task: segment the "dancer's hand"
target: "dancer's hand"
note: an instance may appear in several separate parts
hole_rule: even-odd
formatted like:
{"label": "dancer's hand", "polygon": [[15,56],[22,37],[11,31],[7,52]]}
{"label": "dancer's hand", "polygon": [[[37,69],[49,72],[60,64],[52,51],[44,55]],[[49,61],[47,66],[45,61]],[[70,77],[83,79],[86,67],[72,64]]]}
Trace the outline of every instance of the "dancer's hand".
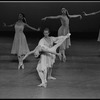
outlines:
{"label": "dancer's hand", "polygon": [[40,20],[46,20],[46,17],[45,17]]}
{"label": "dancer's hand", "polygon": [[87,15],[83,10],[83,16],[87,16]]}
{"label": "dancer's hand", "polygon": [[38,28],[37,31],[40,31],[40,28]]}
{"label": "dancer's hand", "polygon": [[68,33],[67,36],[70,37],[71,33]]}
{"label": "dancer's hand", "polygon": [[81,21],[82,17],[80,14],[80,19]]}
{"label": "dancer's hand", "polygon": [[3,26],[6,27],[7,26],[6,23],[3,23]]}

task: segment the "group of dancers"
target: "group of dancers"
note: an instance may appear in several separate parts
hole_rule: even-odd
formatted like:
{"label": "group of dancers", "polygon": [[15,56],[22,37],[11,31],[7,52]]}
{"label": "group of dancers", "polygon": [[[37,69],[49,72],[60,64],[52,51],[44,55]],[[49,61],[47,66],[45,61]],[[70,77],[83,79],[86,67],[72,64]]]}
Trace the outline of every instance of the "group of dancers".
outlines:
{"label": "group of dancers", "polygon": [[[50,16],[42,18],[41,20],[45,20],[44,21],[50,18],[51,19],[60,19],[61,23],[61,25],[59,29],[58,30],[58,35],[57,37],[49,36],[50,32],[49,28],[45,28],[43,32],[44,36],[39,42],[35,49],[31,51],[29,49],[26,38],[23,31],[25,27],[26,26],[31,29],[36,31],[40,31],[40,28],[37,28],[37,29],[28,25],[24,14],[22,13],[20,13],[18,17],[18,21],[13,24],[9,25],[6,25],[6,23],[4,23],[4,26],[11,27],[13,27],[14,25],[15,30],[15,34],[12,46],[11,54],[17,54],[19,64],[18,65],[18,69],[24,69],[23,59],[24,61],[30,54],[34,54],[35,58],[36,57],[40,56],[39,63],[38,61],[37,67],[36,69],[41,80],[41,84],[37,85],[39,86],[46,87],[47,85],[47,79],[56,79],[54,76],[53,78],[51,74],[52,72],[53,65],[55,62],[56,56],[58,56],[60,60],[64,62],[66,61],[66,57],[65,50],[69,48],[71,45],[70,35],[71,35],[69,27],[69,22],[70,18],[80,17],[81,20],[83,16],[85,16],[94,15],[100,12],[100,11],[95,12],[87,14],[84,11],[82,15],[81,14],[75,15],[71,15],[69,14],[67,9],[66,8],[62,8],[61,10],[62,14],[57,16]],[[57,48],[59,48],[58,54],[57,52]]]}

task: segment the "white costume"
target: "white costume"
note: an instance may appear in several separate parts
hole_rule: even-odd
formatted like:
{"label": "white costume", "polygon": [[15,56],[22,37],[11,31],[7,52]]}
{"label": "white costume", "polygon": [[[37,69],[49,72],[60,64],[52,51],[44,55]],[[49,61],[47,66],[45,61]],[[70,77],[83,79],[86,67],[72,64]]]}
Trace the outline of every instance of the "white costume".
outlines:
{"label": "white costume", "polygon": [[[53,54],[49,53],[42,53],[40,59],[38,63],[37,70],[42,70],[42,71],[46,69],[48,67],[52,67],[52,66],[55,62],[55,58],[57,57]],[[50,37],[51,42],[49,43],[44,39],[46,38],[42,38],[39,42],[38,46],[43,46],[43,45],[49,48],[53,46],[53,43],[58,39],[55,37]],[[40,54],[39,53],[38,50],[40,51],[42,51],[42,49],[40,48],[37,50],[36,48],[36,53]],[[39,49],[40,49],[41,50],[39,50]]]}
{"label": "white costume", "polygon": [[[55,52],[55,54],[57,49],[66,39],[67,38],[70,36],[70,33],[65,36],[61,36],[54,38],[55,37],[51,37],[50,36],[51,40],[56,40],[55,43],[57,44],[52,47],[48,46],[48,44],[43,37],[42,39],[41,39],[38,45],[38,49],[37,46],[35,51],[37,51],[34,53],[39,55],[40,50],[41,51],[45,51],[43,52],[48,51]],[[37,70],[41,71],[45,71],[43,70],[47,69],[47,67],[51,67],[52,65],[53,63],[54,65],[55,59],[55,55],[50,53],[45,53],[41,54],[41,56],[39,62],[37,66]]]}

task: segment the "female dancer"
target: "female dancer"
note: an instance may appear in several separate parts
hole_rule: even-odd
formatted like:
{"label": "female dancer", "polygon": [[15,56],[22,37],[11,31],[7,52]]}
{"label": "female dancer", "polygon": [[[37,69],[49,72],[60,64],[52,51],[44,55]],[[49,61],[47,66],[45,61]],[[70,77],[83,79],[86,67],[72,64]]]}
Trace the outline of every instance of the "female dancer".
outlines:
{"label": "female dancer", "polygon": [[26,38],[23,32],[25,26],[26,26],[31,29],[37,31],[41,30],[39,29],[40,28],[36,29],[30,26],[26,23],[26,19],[23,13],[20,13],[18,17],[18,20],[15,24],[7,25],[4,23],[4,26],[12,27],[13,25],[15,28],[15,34],[13,43],[12,47],[11,54],[17,54],[18,59],[19,63],[18,68],[19,69],[22,67],[23,70],[24,68],[23,60],[22,60],[26,53],[27,54],[29,51],[29,49]]}
{"label": "female dancer", "polygon": [[[28,56],[33,53],[34,53],[34,54],[37,58],[40,54],[40,59],[37,66],[37,71],[41,80],[42,83],[39,85],[37,86],[41,86],[46,87],[47,85],[47,78],[46,80],[47,76],[47,70],[48,66],[51,66],[53,64],[47,61],[50,60],[51,60],[52,63],[52,59],[48,59],[48,55],[49,57],[53,55],[50,55],[50,53],[53,54],[60,56],[61,56],[61,54],[56,52],[57,48],[64,42],[67,37],[68,39],[71,34],[69,32],[68,34],[64,36],[60,36],[58,37],[56,42],[55,43],[57,44],[52,47],[49,47],[45,45],[43,39],[45,38],[42,38],[39,42],[38,46],[32,51],[26,54],[26,55],[23,59],[23,60]],[[41,51],[41,55],[40,53]]]}
{"label": "female dancer", "polygon": [[[63,36],[69,33],[70,32],[69,29],[69,18],[80,17],[81,20],[82,16],[80,15],[69,15],[68,11],[64,8],[63,8],[61,9],[62,15],[55,16],[51,16],[43,18],[42,19],[42,20],[46,20],[47,18],[54,19],[60,19],[62,25],[61,26],[58,31],[58,36]],[[66,57],[65,52],[66,48],[70,48],[68,47],[71,46],[70,37],[67,39],[65,39],[67,40],[63,42],[59,49],[59,51],[62,55],[64,63],[66,61]],[[62,60],[62,58],[59,59]]]}
{"label": "female dancer", "polygon": [[[83,13],[84,16],[94,15],[100,13],[100,11],[98,11],[96,12],[90,13],[88,14],[84,12]],[[97,40],[99,43],[100,41],[100,31],[99,29],[99,34]]]}

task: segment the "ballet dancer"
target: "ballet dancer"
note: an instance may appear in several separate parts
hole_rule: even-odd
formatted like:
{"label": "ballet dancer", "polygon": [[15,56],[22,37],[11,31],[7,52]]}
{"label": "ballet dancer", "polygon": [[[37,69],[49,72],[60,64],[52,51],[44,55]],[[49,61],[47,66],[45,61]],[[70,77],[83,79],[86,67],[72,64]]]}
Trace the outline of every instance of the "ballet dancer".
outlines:
{"label": "ballet dancer", "polygon": [[[63,36],[69,33],[70,32],[69,27],[69,19],[71,18],[80,17],[81,20],[82,16],[80,15],[69,15],[68,11],[64,8],[61,9],[62,14],[57,16],[50,16],[42,18],[42,20],[51,19],[60,19],[61,23],[61,25],[59,29],[58,30],[58,36]],[[71,46],[70,36],[67,40],[66,38],[66,42],[65,40],[62,45],[59,47],[59,51],[62,55],[62,58],[59,59],[64,61],[63,62],[67,61],[66,60],[65,50],[68,48],[70,47],[68,46]]]}
{"label": "ballet dancer", "polygon": [[[100,11],[95,12],[89,13],[88,14],[84,12],[83,13],[84,16],[96,15],[96,14],[100,13]],[[99,34],[97,40],[99,43],[100,41],[100,31],[99,29]]]}
{"label": "ballet dancer", "polygon": [[[44,38],[42,38],[39,42],[37,47],[32,51],[26,54],[24,58],[23,59],[23,60],[31,54],[34,53],[35,57],[38,57],[40,54],[40,59],[38,63],[37,68],[36,67],[39,76],[41,80],[41,84],[37,85],[40,86],[46,87],[47,85],[47,78],[46,80],[48,71],[48,66],[51,66],[53,64],[49,62],[52,62],[52,59],[48,59],[48,57],[53,56],[49,54],[51,54],[61,56],[61,54],[56,52],[57,48],[68,38],[70,38],[68,37],[72,34],[68,33],[67,35],[63,36],[56,37],[58,38],[57,39],[55,43],[57,44],[53,45],[55,46],[49,47],[48,46],[44,44]],[[45,37],[46,35],[47,33],[48,35],[48,32],[44,32]]]}
{"label": "ballet dancer", "polygon": [[25,26],[26,26],[31,29],[36,31],[40,31],[40,28],[37,29],[32,27],[27,24],[25,16],[23,13],[19,13],[18,20],[16,23],[10,25],[6,25],[6,23],[4,23],[5,28],[6,26],[9,27],[13,27],[14,25],[15,30],[15,34],[12,46],[11,54],[17,54],[18,60],[19,62],[18,69],[22,68],[23,70],[24,68],[23,60],[22,60],[25,55],[26,54],[30,51],[28,46],[26,38],[23,32]]}

